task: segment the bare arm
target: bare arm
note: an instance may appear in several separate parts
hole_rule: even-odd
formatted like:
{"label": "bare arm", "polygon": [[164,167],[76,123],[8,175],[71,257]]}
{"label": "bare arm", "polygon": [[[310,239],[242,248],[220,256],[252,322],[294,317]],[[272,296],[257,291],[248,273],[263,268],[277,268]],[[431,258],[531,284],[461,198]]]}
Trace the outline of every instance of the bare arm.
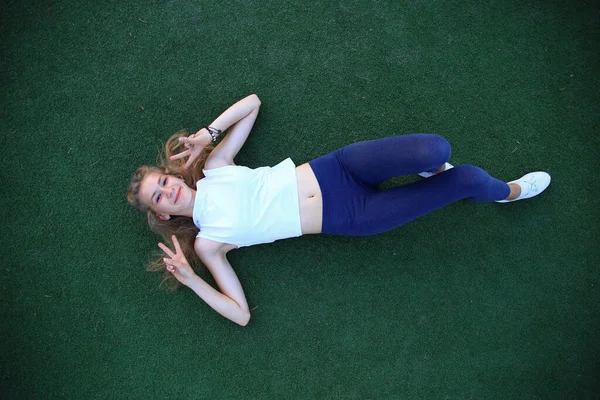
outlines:
{"label": "bare arm", "polygon": [[224,131],[230,127],[231,128],[227,135],[211,153],[206,163],[206,169],[212,169],[227,165],[233,165],[233,160],[244,144],[248,137],[257,117],[261,103],[257,95],[253,94],[236,103],[230,107],[209,126]]}
{"label": "bare arm", "polygon": [[[248,322],[250,318],[250,312],[244,292],[240,282],[235,272],[226,257],[226,252],[223,244],[202,238],[197,238],[195,245],[196,252],[211,273],[221,292],[214,291],[226,299],[221,298],[218,304],[209,303],[207,299],[203,298],[210,306],[222,315],[244,327]],[[202,297],[200,294],[193,285],[189,287]]]}
{"label": "bare arm", "polygon": [[221,293],[196,275],[185,258],[175,236],[172,236],[176,251],[175,254],[161,242],[159,246],[171,258],[164,258],[168,270],[182,283],[190,288],[213,309],[223,316],[244,327],[249,322],[250,314],[247,302],[240,282],[227,259],[223,244],[202,239],[197,239],[195,247],[196,251],[211,273],[220,289]]}
{"label": "bare arm", "polygon": [[[244,300],[241,304],[237,302],[230,297],[216,290],[202,279],[196,275],[186,285],[191,289],[214,310],[226,318],[236,323],[241,326],[246,326],[250,319],[250,312],[244,298]],[[213,268],[223,269],[221,270],[229,269],[235,274],[225,257],[223,260],[220,260],[221,265],[214,264]],[[241,284],[239,288],[241,291]]]}
{"label": "bare arm", "polygon": [[[228,165],[234,165],[234,159],[247,139],[257,117],[261,103],[257,95],[253,94],[237,102],[220,115],[217,119],[212,122],[209,126],[215,136],[217,131],[224,131],[231,128],[227,135],[211,153],[206,162],[204,169],[213,169]],[[199,155],[203,148],[212,142],[212,136],[205,127],[196,133],[187,137],[183,137],[179,139],[187,149],[180,153],[171,157],[172,160],[185,157],[189,157],[185,165],[184,169],[188,168]]]}

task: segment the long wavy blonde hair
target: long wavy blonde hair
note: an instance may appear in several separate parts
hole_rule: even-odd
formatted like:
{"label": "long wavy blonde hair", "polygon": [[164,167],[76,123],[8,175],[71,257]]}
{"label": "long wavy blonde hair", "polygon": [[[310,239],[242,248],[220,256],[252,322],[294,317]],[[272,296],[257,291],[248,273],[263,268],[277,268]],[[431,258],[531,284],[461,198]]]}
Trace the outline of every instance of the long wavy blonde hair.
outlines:
{"label": "long wavy blonde hair", "polygon": [[[153,173],[172,175],[182,179],[188,187],[195,189],[197,181],[204,177],[202,170],[206,161],[214,146],[207,146],[188,169],[184,171],[185,159],[170,160],[169,157],[187,149],[179,142],[179,138],[188,134],[186,130],[181,130],[170,137],[165,144],[164,154],[160,155],[157,166],[143,166],[137,169],[132,178],[127,193],[127,199],[129,204],[146,214],[148,224],[151,230],[161,236],[166,244],[172,249],[171,235],[176,235],[187,260],[194,269],[202,265],[194,250],[194,240],[199,231],[191,218],[182,216],[173,216],[168,220],[160,220],[148,206],[140,201],[139,192],[141,183],[148,174]],[[165,256],[161,251],[148,263],[147,270],[153,272],[163,272],[161,286],[169,290],[175,289],[182,284],[167,270],[163,260]]]}

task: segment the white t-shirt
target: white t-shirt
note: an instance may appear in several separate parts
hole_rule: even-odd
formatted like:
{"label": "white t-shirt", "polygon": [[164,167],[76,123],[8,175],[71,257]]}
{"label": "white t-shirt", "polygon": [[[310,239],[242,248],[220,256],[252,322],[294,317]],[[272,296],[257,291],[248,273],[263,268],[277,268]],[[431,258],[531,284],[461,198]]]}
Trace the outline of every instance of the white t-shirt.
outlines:
{"label": "white t-shirt", "polygon": [[200,230],[197,236],[219,242],[234,244],[239,247],[272,242],[276,240],[302,235],[300,217],[295,163],[289,158],[273,167],[262,167],[255,169],[239,166],[227,166],[203,171],[206,177],[197,182],[197,190],[193,212],[194,223]]}

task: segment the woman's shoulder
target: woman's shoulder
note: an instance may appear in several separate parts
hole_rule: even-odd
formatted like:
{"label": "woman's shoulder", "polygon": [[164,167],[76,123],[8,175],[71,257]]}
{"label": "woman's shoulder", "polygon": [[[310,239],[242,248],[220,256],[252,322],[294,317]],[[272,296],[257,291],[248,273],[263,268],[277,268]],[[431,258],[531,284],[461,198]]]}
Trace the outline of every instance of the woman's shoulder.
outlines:
{"label": "woman's shoulder", "polygon": [[237,248],[237,246],[229,243],[220,242],[203,237],[198,236],[195,241],[194,247],[197,254],[201,257],[204,255],[212,255],[217,254],[223,252],[225,253],[229,251]]}
{"label": "woman's shoulder", "polygon": [[216,164],[216,165],[212,164],[210,165],[206,165],[202,171],[205,177],[210,177],[223,175],[240,174],[245,171],[250,170],[248,167],[236,165],[237,164],[226,164],[222,165]]}
{"label": "woman's shoulder", "polygon": [[215,170],[226,167],[233,167],[237,166],[231,161],[218,157],[209,157],[206,161],[204,165],[203,169],[207,171]]}

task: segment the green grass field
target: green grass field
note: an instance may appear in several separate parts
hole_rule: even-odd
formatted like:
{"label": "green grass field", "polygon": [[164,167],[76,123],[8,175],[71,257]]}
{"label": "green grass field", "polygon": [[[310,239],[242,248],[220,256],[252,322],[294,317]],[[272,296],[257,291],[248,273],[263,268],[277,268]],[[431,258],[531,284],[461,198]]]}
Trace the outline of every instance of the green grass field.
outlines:
{"label": "green grass field", "polygon": [[[598,397],[600,363],[599,194],[600,72],[600,2],[596,0],[387,1],[383,0],[297,1],[205,1],[165,0],[137,1],[7,0],[1,5],[0,110],[2,248],[0,262],[1,313],[0,398],[13,399],[553,399]],[[166,137],[184,127],[193,131],[205,126],[230,104],[251,93],[258,93],[263,103],[255,128],[236,162],[252,167],[275,164],[290,156],[298,165],[351,142],[405,133],[430,132],[441,134],[453,144],[453,164],[477,164],[501,179],[512,180],[531,170],[548,171],[554,182],[540,198],[509,204],[458,202],[386,234],[365,238],[310,236],[236,250],[229,257],[244,286],[254,316],[244,329],[215,314],[188,289],[170,293],[158,289],[160,276],[143,271],[159,239],[146,229],[144,218],[126,204],[125,194],[131,173],[141,164],[153,163]]]}

